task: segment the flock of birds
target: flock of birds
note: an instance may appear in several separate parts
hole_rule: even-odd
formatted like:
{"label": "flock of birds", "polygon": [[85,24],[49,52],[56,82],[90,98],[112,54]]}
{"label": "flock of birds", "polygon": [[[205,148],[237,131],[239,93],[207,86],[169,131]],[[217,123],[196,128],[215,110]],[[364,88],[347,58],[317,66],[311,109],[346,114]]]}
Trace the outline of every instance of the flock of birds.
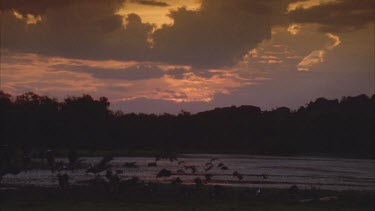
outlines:
{"label": "flock of birds", "polygon": [[[207,162],[203,168],[204,170],[204,179],[203,181],[200,177],[196,177],[193,182],[197,185],[201,185],[209,182],[212,181],[212,177],[215,176],[209,172],[215,167],[224,171],[229,170],[229,169],[225,164],[221,162],[219,163],[215,163],[215,161],[218,161],[218,158],[213,158],[208,162]],[[172,171],[165,169],[160,170],[156,177],[158,178],[163,177],[169,177],[173,175],[182,175],[190,174],[194,175],[197,174],[198,170],[197,171],[197,166],[193,165],[187,165],[186,166],[185,161],[178,161],[177,165],[181,167],[181,168],[177,170],[175,174]],[[239,180],[243,180],[244,176],[237,171],[234,171],[232,175],[238,179]],[[176,177],[173,181],[172,179],[172,184],[181,184],[182,180],[178,177]],[[149,163],[148,166],[157,166],[156,162],[152,163]]]}
{"label": "flock of birds", "polygon": [[[124,171],[120,169],[112,171],[112,166],[110,162],[115,159],[111,156],[105,156],[96,164],[88,166],[83,162],[84,160],[79,158],[75,150],[69,150],[67,162],[55,159],[55,154],[53,150],[46,150],[40,158],[43,164],[47,163],[50,170],[55,176],[61,189],[65,189],[69,187],[70,176],[68,174],[69,171],[73,172],[78,169],[86,167],[85,172],[96,176],[93,180],[85,181],[91,184],[96,184],[96,182],[105,182],[111,189],[118,188],[118,184],[122,181],[120,175],[124,173]],[[155,161],[147,164],[148,167],[159,167],[159,160],[167,160],[177,163],[178,170],[174,171],[163,168],[156,174],[156,178],[170,178],[171,176],[175,176],[169,182],[174,185],[183,183],[183,182],[179,175],[195,175],[196,177],[193,181],[197,187],[204,185],[210,182],[215,175],[211,174],[214,169],[224,171],[229,171],[229,168],[217,158],[212,158],[203,166],[188,165],[186,161],[179,161],[175,154],[167,153],[156,156]],[[31,162],[31,158],[28,153],[24,153],[21,159],[14,159],[6,150],[0,153],[0,185],[4,175],[9,174],[16,175],[23,171],[28,171],[32,167]],[[287,192],[292,196],[296,196],[299,192],[299,189],[296,185],[292,185]],[[139,167],[136,162],[126,162],[121,165],[122,168],[137,168]],[[233,171],[231,175],[235,178],[240,181],[244,180],[244,175],[237,171]],[[337,196],[332,196],[328,197],[318,198],[319,201],[328,201],[337,200]],[[131,179],[124,181],[133,184],[138,184],[140,181],[138,177],[132,177]],[[301,202],[309,202],[317,199],[307,199],[305,200],[301,200]],[[257,189],[256,196],[262,194],[261,189]],[[220,190],[220,186],[216,185],[213,187],[216,191]],[[267,175],[264,174],[260,175],[263,179],[268,179]],[[103,179],[103,175],[107,180],[107,181]]]}
{"label": "flock of birds", "polygon": [[[161,160],[168,160],[171,162],[177,162],[178,170],[174,172],[165,168],[161,169],[156,175],[156,178],[168,178],[172,176],[176,176],[170,181],[173,184],[182,184],[183,182],[180,177],[183,175],[196,175],[193,181],[197,186],[200,186],[211,182],[215,175],[211,173],[215,169],[224,171],[228,171],[229,167],[222,162],[217,158],[212,158],[203,166],[199,167],[195,165],[190,165],[185,161],[178,160],[177,155],[170,153],[163,153],[155,157],[155,161],[147,164],[148,167],[158,167]],[[57,161],[54,151],[50,150],[46,150],[41,157],[42,163],[46,162],[51,172],[53,173],[57,172],[56,177],[58,183],[61,188],[67,188],[69,185],[70,177],[68,173],[70,171],[74,171],[86,165],[82,164],[84,160],[79,158],[75,150],[70,150],[67,157],[67,163],[61,160]],[[85,170],[86,173],[95,175],[95,180],[102,180],[102,174],[111,183],[117,183],[121,181],[120,176],[124,171],[120,169],[113,171],[110,163],[114,158],[111,156],[104,156],[98,163],[88,166]],[[8,169],[4,171],[0,174],[0,182],[3,175],[8,174],[17,174],[21,172],[21,169],[10,165],[8,165]],[[23,161],[23,170],[27,171],[30,168],[31,158],[25,154],[22,159]],[[138,168],[137,162],[126,162],[121,165],[122,168]],[[244,180],[244,175],[237,171],[233,171],[231,175],[235,178],[240,181]],[[139,181],[139,177],[132,177],[131,181],[135,182]],[[267,179],[267,175],[262,175],[263,179]]]}

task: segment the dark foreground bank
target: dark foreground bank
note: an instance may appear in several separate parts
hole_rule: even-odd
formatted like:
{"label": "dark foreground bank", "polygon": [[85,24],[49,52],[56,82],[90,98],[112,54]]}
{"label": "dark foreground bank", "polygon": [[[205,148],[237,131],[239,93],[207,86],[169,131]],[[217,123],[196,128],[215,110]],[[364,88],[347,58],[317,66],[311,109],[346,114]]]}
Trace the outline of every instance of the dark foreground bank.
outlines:
{"label": "dark foreground bank", "polygon": [[215,186],[166,185],[150,183],[125,182],[114,186],[102,184],[96,184],[88,186],[78,186],[68,187],[64,189],[59,188],[25,187],[17,187],[3,186],[0,191],[0,211],[27,210],[293,210],[374,210],[375,206],[374,202],[375,196],[375,192],[355,192],[349,191],[339,192],[313,189],[305,190],[301,190],[295,187],[288,189],[266,189],[238,188]]}

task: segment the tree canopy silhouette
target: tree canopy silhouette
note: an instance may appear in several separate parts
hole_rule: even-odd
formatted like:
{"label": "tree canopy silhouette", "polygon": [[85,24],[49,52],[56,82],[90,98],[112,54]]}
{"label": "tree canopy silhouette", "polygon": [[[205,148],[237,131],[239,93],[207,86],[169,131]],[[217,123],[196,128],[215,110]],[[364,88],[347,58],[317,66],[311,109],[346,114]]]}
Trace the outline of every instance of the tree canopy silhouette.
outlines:
{"label": "tree canopy silhouette", "polygon": [[127,149],[170,149],[193,152],[237,152],[259,154],[321,154],[344,155],[373,157],[374,142],[375,96],[360,95],[355,97],[344,97],[340,100],[330,100],[323,98],[319,98],[294,111],[282,106],[270,111],[263,111],[257,106],[245,106],[220,108],[195,114],[184,111],[177,115],[167,114],[158,115],[152,114],[136,114],[110,110],[108,98],[103,97],[95,99],[89,95],[75,96],[68,97],[62,101],[30,92],[14,97],[0,90],[1,144],[17,147],[42,148],[103,148],[110,149],[114,148]]}

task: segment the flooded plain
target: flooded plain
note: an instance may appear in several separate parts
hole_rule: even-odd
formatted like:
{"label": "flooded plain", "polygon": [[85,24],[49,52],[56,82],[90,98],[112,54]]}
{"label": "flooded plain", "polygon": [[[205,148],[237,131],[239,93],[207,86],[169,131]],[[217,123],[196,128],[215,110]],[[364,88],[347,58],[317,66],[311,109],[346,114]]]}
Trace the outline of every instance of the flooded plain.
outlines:
{"label": "flooded plain", "polygon": [[[301,188],[313,188],[335,190],[375,190],[375,160],[363,159],[326,158],[318,157],[286,157],[264,156],[232,155],[208,154],[184,154],[179,156],[178,161],[161,160],[157,162],[157,166],[149,167],[148,163],[155,162],[155,158],[149,157],[116,157],[110,162],[111,170],[114,171],[120,170],[119,177],[123,180],[131,179],[133,177],[137,177],[143,181],[149,181],[167,183],[178,177],[182,180],[183,184],[193,184],[194,179],[198,177],[205,181],[205,175],[209,173],[212,177],[210,181],[204,183],[208,185],[220,185],[246,187],[288,188],[294,184]],[[58,172],[52,172],[47,168],[41,168],[21,172],[17,175],[5,175],[2,182],[5,184],[18,185],[53,186],[58,186],[57,176]],[[68,174],[72,185],[79,185],[88,180],[95,178],[96,174],[86,173],[86,168],[81,168],[73,171],[69,170],[59,172]],[[83,162],[87,167],[97,163],[102,159],[99,157],[85,157]],[[162,169],[166,169],[172,171],[172,176],[165,178],[157,178],[156,175]],[[123,166],[127,162],[135,162],[136,168],[127,168]],[[213,157],[219,159],[212,161],[213,166],[210,170],[206,171],[207,165]],[[197,171],[194,173],[189,169],[187,169],[183,166],[195,166]],[[232,174],[236,171],[242,176],[241,180]],[[229,169],[224,170],[217,166],[221,163]],[[105,171],[99,174],[105,176]]]}

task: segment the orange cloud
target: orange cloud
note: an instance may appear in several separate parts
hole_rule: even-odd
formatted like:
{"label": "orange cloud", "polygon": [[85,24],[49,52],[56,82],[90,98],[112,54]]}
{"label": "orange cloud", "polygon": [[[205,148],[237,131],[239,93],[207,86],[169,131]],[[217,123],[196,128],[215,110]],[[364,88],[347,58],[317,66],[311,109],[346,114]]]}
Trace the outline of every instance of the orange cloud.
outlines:
{"label": "orange cloud", "polygon": [[185,7],[190,10],[198,10],[201,6],[201,1],[197,0],[186,0],[182,1],[176,0],[163,0],[164,6],[157,6],[150,4],[149,5],[141,3],[137,1],[126,1],[123,5],[116,13],[124,17],[125,17],[129,14],[134,13],[140,16],[143,22],[148,23],[155,24],[158,29],[164,24],[173,24],[173,19],[168,15],[171,10],[175,10],[181,7]]}
{"label": "orange cloud", "polygon": [[22,20],[26,22],[26,24],[30,25],[31,24],[37,24],[37,23],[42,21],[42,17],[40,15],[36,15],[30,14],[23,15],[14,10],[13,11],[13,15],[18,19]]}
{"label": "orange cloud", "polygon": [[330,41],[334,42],[330,45],[326,47],[328,48],[326,49],[331,50],[339,45],[340,45],[341,41],[339,37],[340,36],[335,35],[331,33],[326,33],[326,36],[332,40]]}
{"label": "orange cloud", "polygon": [[301,25],[299,24],[291,24],[287,29],[288,32],[293,35],[297,35],[300,31],[301,29]]}
{"label": "orange cloud", "polygon": [[304,58],[303,59],[297,66],[298,70],[301,71],[307,71],[314,65],[324,62],[324,56],[326,52],[325,50],[313,50],[309,55]]}
{"label": "orange cloud", "polygon": [[[191,67],[181,66],[173,66],[155,63],[141,63],[132,61],[126,62],[112,60],[96,61],[92,60],[70,59],[59,57],[48,57],[35,54],[13,54],[9,52],[4,52],[2,59],[2,75],[1,79],[2,89],[6,92],[16,95],[28,91],[32,91],[43,94],[47,94],[56,97],[62,98],[68,95],[76,95],[84,93],[92,94],[94,96],[108,96],[111,101],[117,101],[141,98],[167,100],[178,102],[183,102],[202,101],[207,102],[212,101],[215,94],[220,93],[229,93],[233,90],[251,82],[237,74],[235,70],[224,70],[216,69],[206,70],[212,74],[211,76],[201,76],[193,71]],[[165,73],[162,77],[137,79],[126,80],[126,77],[100,77],[90,74],[90,67],[94,71],[103,71],[103,74],[109,73],[120,70],[133,67],[135,64],[140,68],[147,66],[154,66]],[[174,77],[172,72],[179,68],[183,71],[182,77]],[[88,71],[77,71],[65,69],[73,66],[74,67],[85,67]],[[133,69],[132,75],[136,74],[137,69]]]}
{"label": "orange cloud", "polygon": [[307,9],[315,6],[319,6],[319,5],[333,2],[337,2],[337,0],[307,0],[303,1],[299,1],[295,2],[289,4],[287,10],[289,12],[299,9]]}
{"label": "orange cloud", "polygon": [[332,50],[339,45],[340,45],[341,42],[339,37],[330,33],[326,33],[326,35],[332,42],[325,47],[325,49],[319,50],[315,50],[313,51],[307,56],[297,65],[297,69],[300,71],[307,71],[313,66],[320,63],[324,62],[324,56],[326,55],[327,51],[331,51]]}

